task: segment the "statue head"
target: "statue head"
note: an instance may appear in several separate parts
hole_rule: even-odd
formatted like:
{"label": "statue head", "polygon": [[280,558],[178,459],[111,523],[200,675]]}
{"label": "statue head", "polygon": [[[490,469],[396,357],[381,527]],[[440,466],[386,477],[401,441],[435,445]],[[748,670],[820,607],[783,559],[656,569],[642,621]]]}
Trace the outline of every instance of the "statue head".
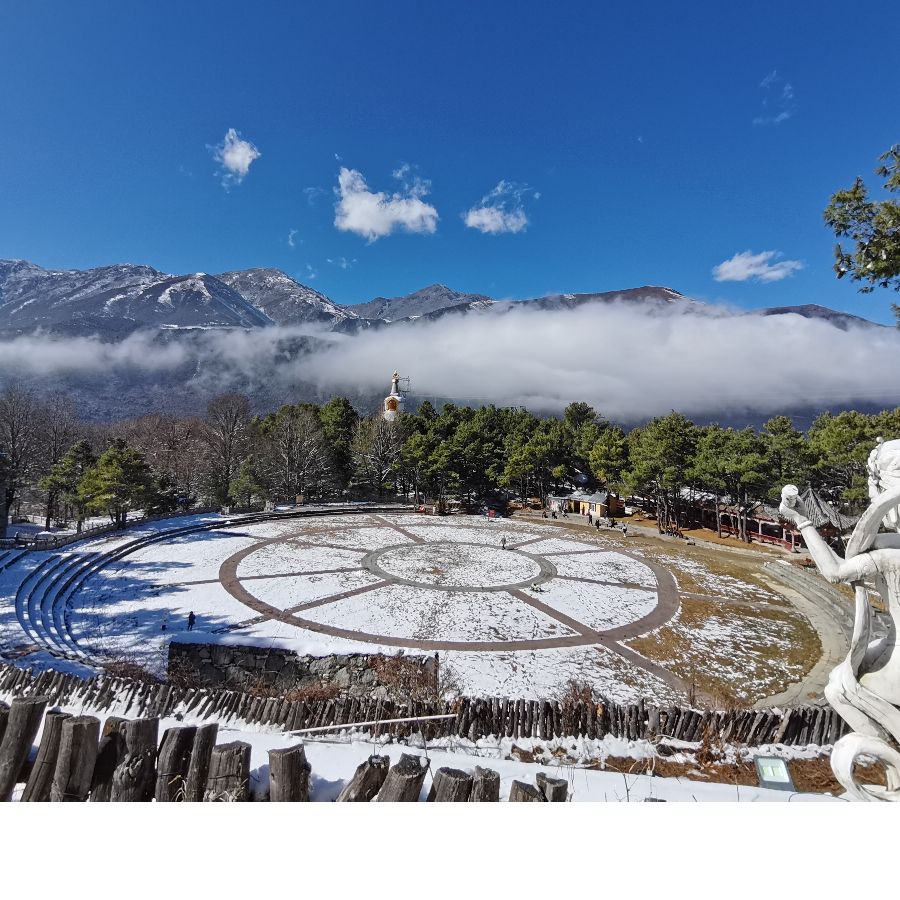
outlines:
{"label": "statue head", "polygon": [[[870,453],[867,464],[868,474],[869,496],[873,500],[886,490],[900,489],[900,440],[885,441],[879,437],[875,449]],[[886,528],[900,532],[900,508],[894,508],[884,517],[883,522]]]}

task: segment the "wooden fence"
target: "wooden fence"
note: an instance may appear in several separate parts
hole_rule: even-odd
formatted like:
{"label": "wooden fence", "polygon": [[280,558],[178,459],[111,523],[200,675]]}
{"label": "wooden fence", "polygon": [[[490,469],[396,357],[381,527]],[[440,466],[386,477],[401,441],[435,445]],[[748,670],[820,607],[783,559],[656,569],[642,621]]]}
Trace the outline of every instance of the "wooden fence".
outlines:
{"label": "wooden fence", "polygon": [[[406,704],[386,699],[340,697],[329,700],[290,700],[216,688],[191,688],[105,675],[87,679],[48,670],[37,675],[9,664],[0,666],[0,694],[16,697],[46,696],[50,705],[74,706],[102,713],[115,706],[117,714],[147,717],[181,716],[196,721],[237,721],[289,731],[345,725],[356,722],[377,722],[360,730],[375,736],[389,734],[399,739],[422,730],[427,741],[450,736],[477,740],[488,736],[542,739],[577,737],[601,739],[608,735],[630,740],[658,737],[691,742],[700,741],[706,732],[726,742],[751,746],[774,743],[795,746],[832,744],[851,729],[831,708],[811,706],[793,709],[704,711],[675,706],[661,707],[641,701],[634,704],[568,702],[498,698],[468,698],[439,702],[414,701]],[[453,713],[453,718],[419,724],[381,724],[382,720]]]}

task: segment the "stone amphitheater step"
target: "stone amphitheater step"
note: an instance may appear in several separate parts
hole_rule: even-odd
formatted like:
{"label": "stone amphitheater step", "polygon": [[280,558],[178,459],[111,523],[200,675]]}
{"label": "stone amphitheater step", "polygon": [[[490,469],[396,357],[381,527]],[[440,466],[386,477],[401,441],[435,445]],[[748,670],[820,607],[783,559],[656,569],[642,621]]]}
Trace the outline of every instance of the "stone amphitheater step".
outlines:
{"label": "stone amphitheater step", "polygon": [[49,554],[39,561],[37,565],[28,572],[17,588],[15,599],[15,612],[20,625],[24,632],[33,640],[43,645],[40,636],[36,633],[28,614],[28,601],[30,593],[36,583],[43,575],[48,568],[58,564],[59,557],[53,554]]}
{"label": "stone amphitheater step", "polygon": [[10,549],[12,550],[0,551],[0,572],[5,570],[14,564],[14,563],[27,554],[28,550],[20,550]]}
{"label": "stone amphitheater step", "polygon": [[41,602],[48,586],[54,575],[65,568],[72,560],[72,554],[54,554],[49,562],[41,567],[41,571],[33,580],[23,603],[25,614],[31,628],[37,639],[51,651],[60,650],[53,637],[43,623],[41,613]]}
{"label": "stone amphitheater step", "polygon": [[66,564],[55,568],[51,577],[47,583],[40,599],[39,609],[41,624],[45,632],[49,634],[60,650],[68,655],[72,655],[73,651],[80,657],[82,654],[66,632],[60,633],[57,627],[54,609],[58,597],[68,583],[71,577],[90,565],[97,556],[96,551],[85,554],[73,554]]}

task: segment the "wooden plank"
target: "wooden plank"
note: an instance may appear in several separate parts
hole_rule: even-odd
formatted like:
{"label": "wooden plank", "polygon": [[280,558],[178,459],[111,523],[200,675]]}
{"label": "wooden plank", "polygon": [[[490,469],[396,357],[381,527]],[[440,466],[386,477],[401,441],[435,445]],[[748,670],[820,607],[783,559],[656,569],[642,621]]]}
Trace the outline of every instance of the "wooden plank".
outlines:
{"label": "wooden plank", "polygon": [[204,802],[247,802],[249,798],[249,784],[251,744],[239,741],[215,746],[211,756]]}
{"label": "wooden plank", "polygon": [[536,778],[536,784],[537,788],[544,796],[548,802],[566,802],[568,798],[568,782],[564,779],[555,778],[548,776],[542,772],[538,772]]}
{"label": "wooden plank", "polygon": [[212,752],[216,742],[218,730],[218,723],[214,722],[198,727],[194,739],[188,771],[185,784],[184,802],[199,802],[203,800],[206,789],[210,767]]}
{"label": "wooden plank", "polygon": [[337,798],[337,802],[370,802],[377,795],[384,783],[390,767],[390,759],[386,756],[373,755],[357,767],[356,771],[350,782],[346,785]]}
{"label": "wooden plank", "polygon": [[303,745],[299,744],[292,747],[269,750],[270,791],[269,798],[271,802],[309,802],[309,782],[311,767],[307,761]]}
{"label": "wooden plank", "polygon": [[156,761],[158,741],[159,718],[152,717],[131,720],[121,725],[119,730],[125,740],[126,756],[114,771],[110,802],[149,802],[153,799],[156,782]]}
{"label": "wooden plank", "polygon": [[98,751],[100,728],[100,720],[92,716],[78,716],[65,719],[62,725],[58,755],[51,788],[51,802],[83,802],[88,798]]}
{"label": "wooden plank", "polygon": [[417,755],[407,754],[402,754],[398,763],[389,770],[386,778],[376,798],[376,802],[418,802],[422,786],[428,770],[427,761]]}
{"label": "wooden plank", "polygon": [[49,699],[46,695],[33,697],[15,697],[10,706],[7,724],[0,749],[0,802],[8,802],[24,765],[28,759],[33,743],[39,729]]}
{"label": "wooden plank", "polygon": [[[41,741],[36,758],[21,798],[21,802],[49,802],[52,784],[58,756],[63,722],[72,716],[68,713],[57,711],[50,711],[45,716]],[[50,680],[45,678],[45,685]]]}
{"label": "wooden plank", "polygon": [[171,727],[164,734],[159,748],[154,795],[156,802],[182,802],[185,795],[186,781],[189,770],[195,736],[197,731],[197,726]]}
{"label": "wooden plank", "polygon": [[472,789],[473,780],[472,776],[460,770],[447,767],[442,767],[436,771],[426,802],[468,802]]}
{"label": "wooden plank", "polygon": [[9,715],[9,705],[3,701],[0,701],[0,744],[2,744],[3,738],[7,727]]}

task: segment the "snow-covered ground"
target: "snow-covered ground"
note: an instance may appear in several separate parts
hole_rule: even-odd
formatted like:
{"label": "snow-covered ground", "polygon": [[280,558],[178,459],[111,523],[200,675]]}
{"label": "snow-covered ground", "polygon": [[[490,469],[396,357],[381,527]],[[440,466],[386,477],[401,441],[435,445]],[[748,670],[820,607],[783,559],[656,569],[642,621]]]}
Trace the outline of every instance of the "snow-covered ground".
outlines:
{"label": "snow-covered ground", "polygon": [[[68,604],[70,634],[94,658],[125,656],[157,672],[164,667],[168,640],[185,637],[189,612],[197,619],[191,635],[201,640],[277,644],[302,651],[315,643],[323,652],[396,651],[440,652],[442,666],[456,673],[465,693],[537,697],[558,695],[570,679],[589,681],[599,692],[621,701],[646,696],[673,699],[673,690],[655,676],[581,633],[618,627],[646,616],[657,604],[654,572],[600,538],[568,539],[555,526],[475,517],[436,519],[415,514],[361,515],[245,523],[177,537],[138,549],[90,576]],[[78,544],[73,552],[103,552],[161,522]],[[24,636],[7,635],[2,643],[28,643]],[[8,620],[13,590],[2,607]],[[42,665],[41,654],[31,654],[29,664]],[[40,561],[40,554],[31,554],[31,566]]]}
{"label": "snow-covered ground", "polygon": [[[171,638],[275,646],[307,653],[387,652],[440,653],[442,670],[455,675],[462,691],[473,696],[557,697],[571,681],[586,682],[598,693],[622,703],[645,697],[661,702],[684,700],[675,681],[666,681],[610,643],[603,647],[591,635],[644,619],[657,608],[656,574],[620,541],[591,533],[574,535],[551,524],[471,517],[434,518],[415,514],[378,515],[367,513],[231,525],[216,514],[147,524],[70,546],[65,553],[104,552],[145,533],[201,522],[217,526],[207,531],[178,536],[138,549],[90,576],[70,601],[67,612],[71,636],[94,661],[123,656],[162,675]],[[672,571],[683,590],[709,592],[711,608],[698,620],[692,608],[708,601],[686,600],[676,616],[628,645],[692,682],[698,669],[738,695],[757,697],[801,676],[805,664],[792,650],[795,611],[781,606],[764,615],[755,607],[768,603],[768,592],[679,556],[650,553],[647,559]],[[13,602],[19,582],[49,554],[30,554],[0,576],[0,652],[9,659],[35,643],[18,623]],[[23,657],[19,665],[87,670],[38,650]],[[193,631],[186,632],[190,612],[197,618]]]}

